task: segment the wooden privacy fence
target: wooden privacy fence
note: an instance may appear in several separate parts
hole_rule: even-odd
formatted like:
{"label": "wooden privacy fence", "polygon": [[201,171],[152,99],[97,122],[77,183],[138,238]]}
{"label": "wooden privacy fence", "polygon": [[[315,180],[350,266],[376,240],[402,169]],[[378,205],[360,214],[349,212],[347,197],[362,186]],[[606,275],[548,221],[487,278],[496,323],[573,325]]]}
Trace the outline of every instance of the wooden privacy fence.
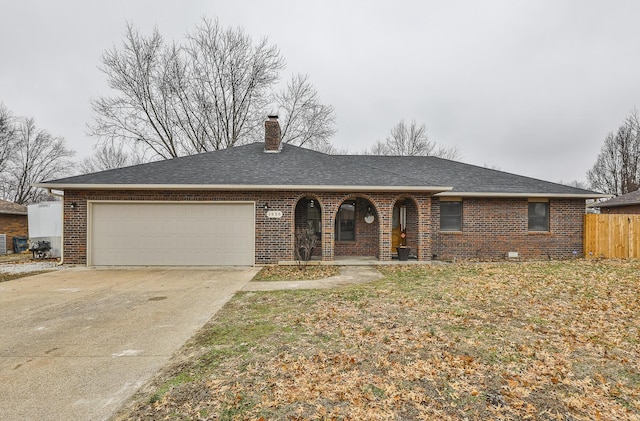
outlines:
{"label": "wooden privacy fence", "polygon": [[628,214],[586,214],[584,226],[584,257],[625,258],[640,258],[640,215]]}

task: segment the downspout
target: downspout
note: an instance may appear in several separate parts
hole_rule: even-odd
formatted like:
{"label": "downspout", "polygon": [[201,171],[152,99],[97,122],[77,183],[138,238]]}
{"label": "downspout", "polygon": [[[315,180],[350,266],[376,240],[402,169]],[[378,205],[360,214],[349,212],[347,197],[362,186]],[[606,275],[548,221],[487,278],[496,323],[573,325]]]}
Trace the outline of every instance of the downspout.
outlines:
{"label": "downspout", "polygon": [[60,260],[57,264],[57,266],[59,266],[63,265],[64,261],[64,194],[54,193],[52,189],[48,187],[48,194],[52,196],[62,198],[63,210],[61,218],[62,218],[61,231],[61,242],[60,246],[61,250],[61,255]]}

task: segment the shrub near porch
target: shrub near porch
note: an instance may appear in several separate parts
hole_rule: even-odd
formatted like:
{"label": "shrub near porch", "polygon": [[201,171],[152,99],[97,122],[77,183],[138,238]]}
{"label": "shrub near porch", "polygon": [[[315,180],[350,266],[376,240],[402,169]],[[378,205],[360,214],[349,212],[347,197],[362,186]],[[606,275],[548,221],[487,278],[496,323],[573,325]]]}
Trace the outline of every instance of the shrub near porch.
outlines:
{"label": "shrub near porch", "polygon": [[640,419],[640,342],[637,335],[640,322],[640,263],[636,261],[574,261],[544,263],[382,267],[386,277],[378,282],[328,291],[296,291],[238,294],[181,353],[191,359],[168,368],[157,385],[158,389],[122,418],[157,419],[167,417],[238,419],[453,419]]}

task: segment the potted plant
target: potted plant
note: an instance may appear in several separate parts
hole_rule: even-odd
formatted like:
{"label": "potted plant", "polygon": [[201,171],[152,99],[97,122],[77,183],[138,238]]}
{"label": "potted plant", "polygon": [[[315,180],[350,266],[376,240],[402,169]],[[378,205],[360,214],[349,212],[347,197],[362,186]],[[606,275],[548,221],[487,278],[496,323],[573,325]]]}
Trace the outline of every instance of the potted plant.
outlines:
{"label": "potted plant", "polygon": [[400,236],[401,238],[401,244],[398,246],[396,248],[398,255],[398,260],[401,261],[407,261],[409,256],[410,251],[410,247],[407,247],[406,242],[406,233],[403,231]]}

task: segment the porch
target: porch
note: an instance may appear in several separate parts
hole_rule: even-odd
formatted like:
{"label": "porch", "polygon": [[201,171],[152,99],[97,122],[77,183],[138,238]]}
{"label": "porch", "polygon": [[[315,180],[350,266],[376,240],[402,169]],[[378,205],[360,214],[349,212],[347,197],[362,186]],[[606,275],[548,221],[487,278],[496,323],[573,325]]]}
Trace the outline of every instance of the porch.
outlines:
{"label": "porch", "polygon": [[394,264],[400,263],[398,256],[398,247],[410,252],[407,262],[429,261],[431,257],[431,249],[429,228],[431,224],[431,199],[429,195],[390,195],[386,193],[375,193],[371,194],[355,193],[341,197],[335,194],[325,193],[315,193],[298,197],[295,203],[292,236],[293,252],[289,259],[279,260],[278,264],[293,264],[297,261],[310,259],[309,264],[354,265]]}

